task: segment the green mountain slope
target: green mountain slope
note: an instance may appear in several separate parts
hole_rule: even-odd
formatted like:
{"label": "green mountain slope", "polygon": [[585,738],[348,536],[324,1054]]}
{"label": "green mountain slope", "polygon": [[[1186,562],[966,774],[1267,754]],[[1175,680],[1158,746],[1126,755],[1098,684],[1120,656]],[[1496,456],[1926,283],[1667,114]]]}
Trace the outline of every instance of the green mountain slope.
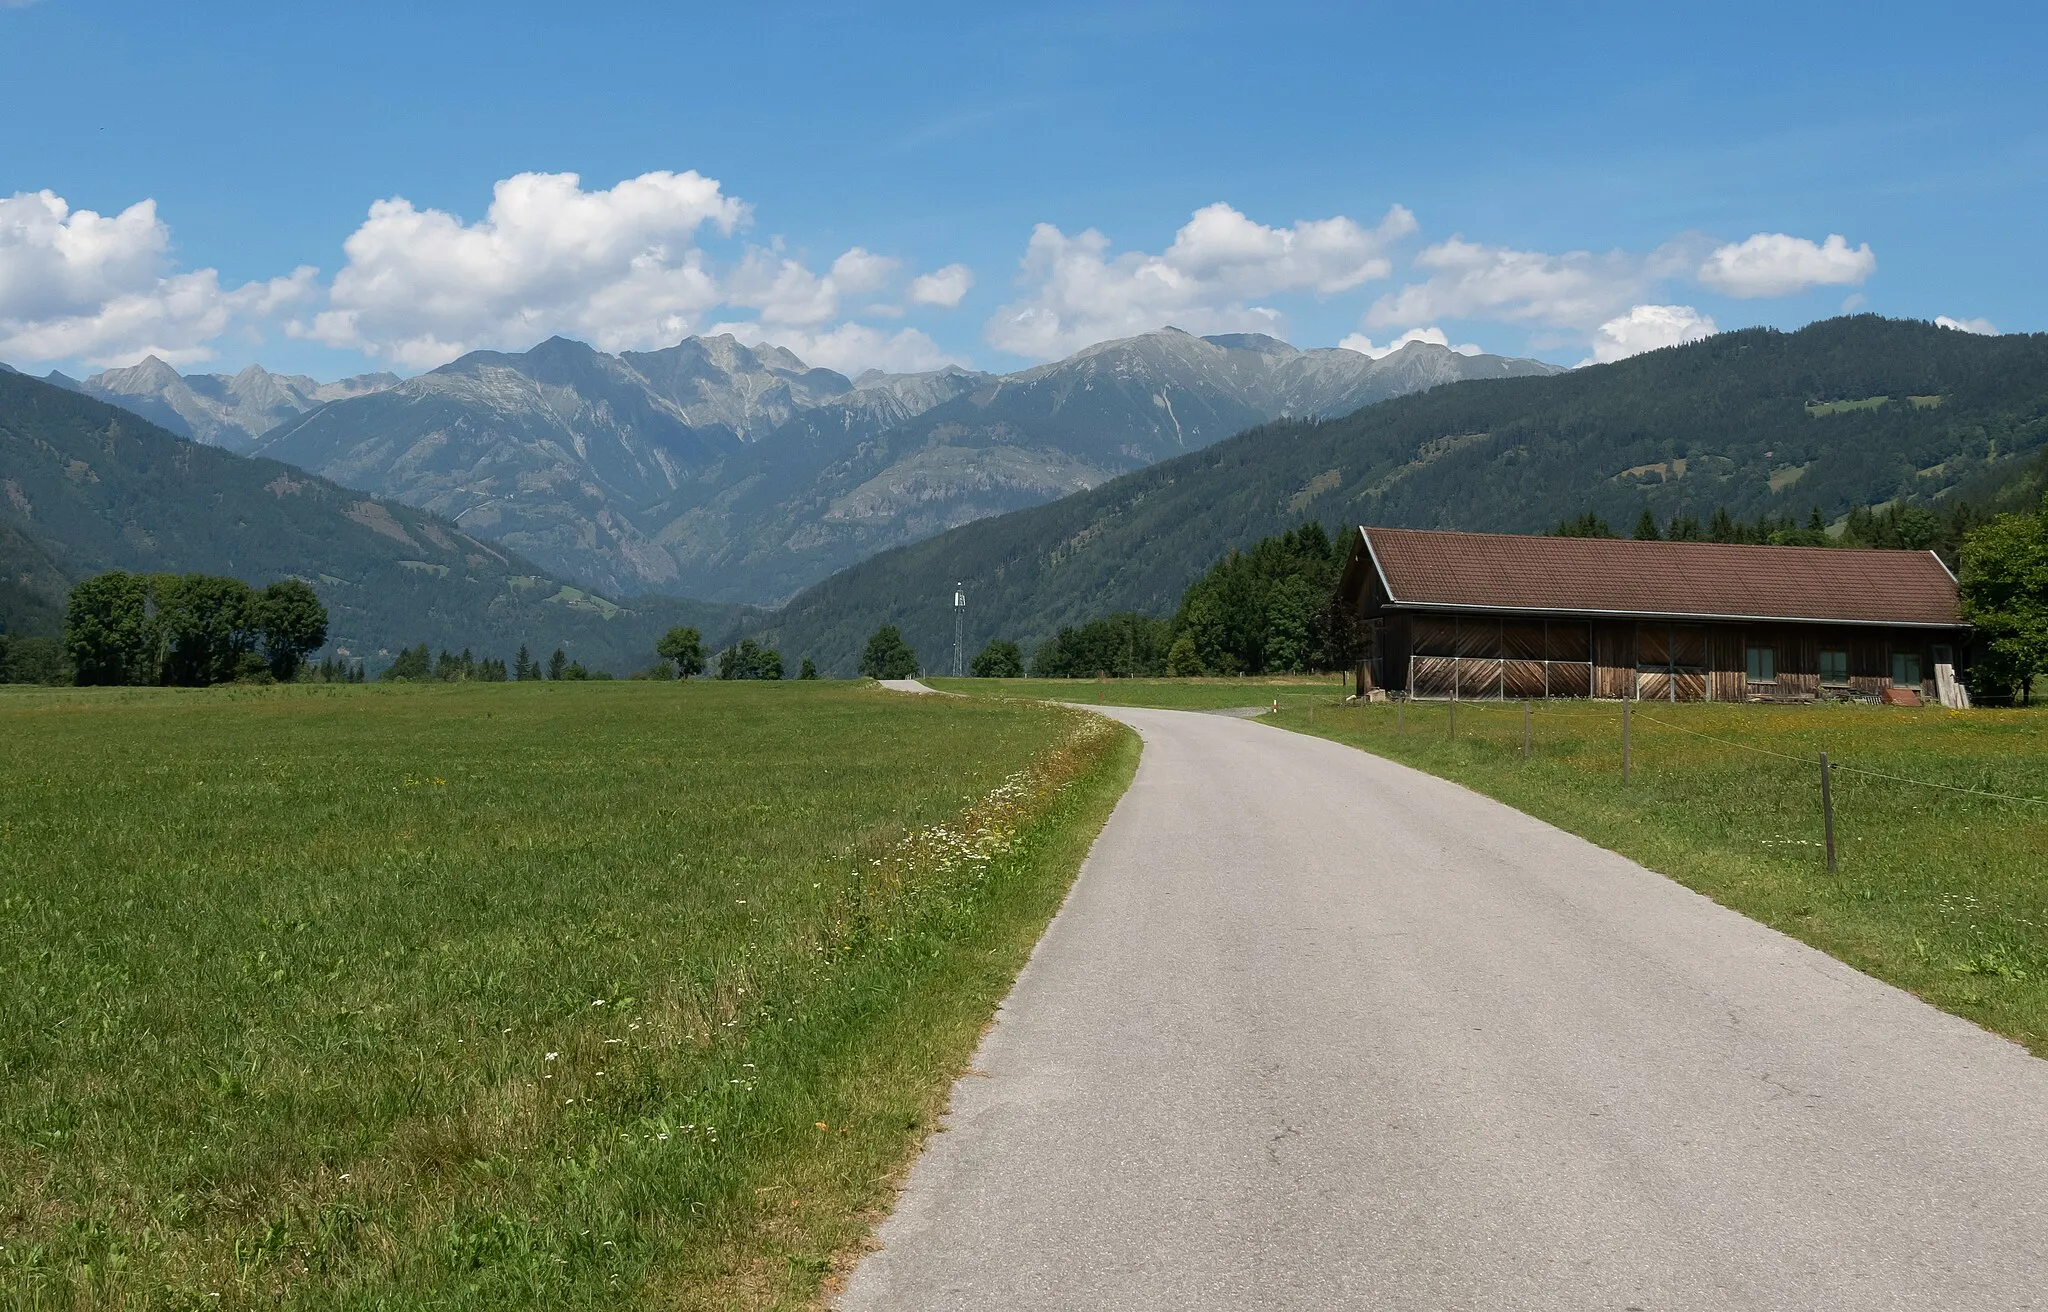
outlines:
{"label": "green mountain slope", "polygon": [[1615,524],[1632,524],[1642,509],[1707,518],[1720,505],[1747,519],[1760,513],[1839,516],[1855,505],[1934,499],[1995,482],[2048,441],[2048,335],[1981,337],[1914,322],[1859,316],[1820,322],[1794,333],[1751,329],[1568,374],[1452,384],[1371,406],[1339,421],[1273,423],[1051,504],[972,524],[855,565],[794,598],[768,632],[788,651],[808,652],[829,669],[850,669],[866,632],[894,622],[934,669],[950,659],[952,584],[966,582],[973,647],[997,635],[1035,644],[1065,624],[1118,609],[1168,613],[1187,584],[1219,555],[1303,520],[1531,532],[1591,508]]}
{"label": "green mountain slope", "polygon": [[738,607],[658,600],[625,608],[552,579],[528,561],[424,511],[370,498],[276,461],[246,458],[176,437],[129,412],[16,373],[0,374],[0,620],[16,633],[53,632],[70,582],[107,568],[227,574],[257,585],[291,574],[311,581],[330,610],[332,643],[363,657],[418,642],[510,655],[522,642],[543,655],[559,645],[591,667],[619,671],[651,664],[654,638],[671,623],[694,623],[715,641],[742,618]]}

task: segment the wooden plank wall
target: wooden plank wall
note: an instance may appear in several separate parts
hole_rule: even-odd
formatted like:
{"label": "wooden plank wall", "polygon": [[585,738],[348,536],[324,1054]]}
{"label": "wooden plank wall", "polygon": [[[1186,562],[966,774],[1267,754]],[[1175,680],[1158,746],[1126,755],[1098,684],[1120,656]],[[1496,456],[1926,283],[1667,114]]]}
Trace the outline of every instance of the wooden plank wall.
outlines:
{"label": "wooden plank wall", "polygon": [[[1960,651],[1957,636],[1940,631],[1736,622],[1671,626],[1662,622],[1615,620],[1536,622],[1487,616],[1420,615],[1389,613],[1381,637],[1381,675],[1387,687],[1425,697],[1500,698],[1583,696],[1736,702],[1754,699],[1791,700],[1848,695],[1874,699],[1889,685],[1892,652],[1908,651],[1920,654],[1923,695],[1933,696],[1933,646],[1943,642]],[[1752,685],[1747,678],[1747,647],[1768,644],[1774,650],[1776,680]],[[1823,648],[1848,652],[1849,684],[1821,687],[1819,657]],[[1641,660],[1665,666],[1662,671],[1638,672]],[[1591,656],[1591,667],[1565,665]],[[1411,670],[1424,672],[1410,689]]]}
{"label": "wooden plank wall", "polygon": [[1602,698],[1626,698],[1633,697],[1636,679],[1633,622],[1597,621],[1593,624],[1594,696]]}

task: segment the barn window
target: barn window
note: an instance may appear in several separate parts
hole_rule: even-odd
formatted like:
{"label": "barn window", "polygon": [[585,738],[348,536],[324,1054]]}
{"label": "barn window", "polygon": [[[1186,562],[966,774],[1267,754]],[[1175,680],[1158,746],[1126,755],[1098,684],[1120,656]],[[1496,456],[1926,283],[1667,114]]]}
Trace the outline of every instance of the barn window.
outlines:
{"label": "barn window", "polygon": [[1750,645],[1747,650],[1747,677],[1750,682],[1775,682],[1775,652],[1773,646],[1763,645]]}
{"label": "barn window", "polygon": [[1919,653],[1895,652],[1892,655],[1892,684],[1899,687],[1918,687],[1921,683],[1921,662]]}
{"label": "barn window", "polygon": [[1845,649],[1839,650],[1822,649],[1819,653],[1819,671],[1822,684],[1845,684],[1849,681],[1848,668],[1848,654]]}

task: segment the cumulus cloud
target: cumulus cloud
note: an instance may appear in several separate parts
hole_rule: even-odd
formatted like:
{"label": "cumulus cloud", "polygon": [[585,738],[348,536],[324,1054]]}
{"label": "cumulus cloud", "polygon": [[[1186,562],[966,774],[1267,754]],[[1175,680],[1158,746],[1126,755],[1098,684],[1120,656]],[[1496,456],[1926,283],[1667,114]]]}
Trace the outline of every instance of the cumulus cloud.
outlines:
{"label": "cumulus cloud", "polygon": [[1644,304],[1634,306],[1626,313],[1599,325],[1592,335],[1592,355],[1580,364],[1610,363],[1636,354],[1697,340],[1713,335],[1718,329],[1713,319],[1690,306]]}
{"label": "cumulus cloud", "polygon": [[469,225],[445,211],[417,208],[402,196],[378,201],[343,245],[347,262],[332,284],[329,307],[300,330],[331,345],[350,347],[407,365],[424,368],[481,345],[522,345],[554,332],[573,333],[609,351],[675,340],[690,331],[698,316],[720,302],[719,289],[694,238],[706,226],[728,235],[749,219],[747,206],[695,171],[656,171],[596,191],[585,191],[577,174],[524,173],[496,183],[485,219]]}
{"label": "cumulus cloud", "polygon": [[1990,320],[1980,317],[1959,320],[1942,314],[1934,320],[1937,326],[1979,335],[1999,335],[1999,330]]}
{"label": "cumulus cloud", "polygon": [[1259,224],[1225,203],[1215,203],[1196,212],[1164,252],[1110,254],[1110,239],[1092,228],[1071,237],[1052,224],[1037,224],[1028,242],[1019,281],[1025,295],[998,310],[985,327],[986,340],[1000,349],[1035,358],[1052,358],[1104,339],[1147,331],[1171,323],[1194,332],[1243,331],[1284,332],[1284,320],[1277,310],[1252,303],[1259,298],[1295,291],[1326,295],[1346,291],[1391,272],[1386,249],[1416,228],[1414,215],[1397,204],[1371,229],[1342,216],[1279,228]]}
{"label": "cumulus cloud", "polygon": [[303,267],[286,277],[224,289],[215,269],[175,272],[169,269],[170,233],[151,200],[143,200],[112,216],[71,208],[65,199],[47,190],[0,199],[0,353],[36,363],[77,359],[100,365],[126,365],[153,353],[174,364],[193,364],[211,358],[210,343],[238,320],[258,318],[311,298],[316,270]]}
{"label": "cumulus cloud", "polygon": [[773,250],[753,249],[727,280],[721,296],[726,304],[757,309],[764,324],[817,325],[835,316],[842,296],[870,294],[887,286],[901,262],[855,246],[837,258],[826,275],[814,275],[799,262]]}
{"label": "cumulus cloud", "polygon": [[965,264],[954,263],[913,279],[908,288],[909,299],[913,304],[951,309],[956,308],[974,284],[974,274]]}
{"label": "cumulus cloud", "polygon": [[1601,254],[1579,251],[1556,254],[1486,245],[1455,237],[1420,251],[1414,263],[1429,276],[1378,299],[1366,313],[1363,325],[1372,329],[1443,318],[1480,318],[1590,329],[1620,313],[1660,277],[1668,276],[1679,257],[1676,243],[1645,256],[1618,251]]}
{"label": "cumulus cloud", "polygon": [[1831,234],[1821,243],[1781,233],[1757,233],[1741,242],[1724,245],[1712,251],[1696,273],[1704,286],[1731,296],[1743,298],[1783,296],[1821,285],[1860,285],[1875,271],[1876,259],[1867,243],[1852,249],[1840,234]]}
{"label": "cumulus cloud", "polygon": [[1340,348],[1357,352],[1375,359],[1384,358],[1400,350],[1412,342],[1421,342],[1445,347],[1461,355],[1472,356],[1483,354],[1482,348],[1476,344],[1452,345],[1441,328],[1432,326],[1427,328],[1411,328],[1383,346],[1376,345],[1369,337],[1356,333],[1347,336],[1338,343]]}
{"label": "cumulus cloud", "polygon": [[856,322],[846,322],[828,330],[815,331],[750,322],[717,324],[709,332],[730,333],[750,346],[765,343],[786,348],[810,365],[829,368],[853,377],[872,368],[891,373],[922,372],[967,362],[942,350],[926,333],[910,327],[889,332]]}

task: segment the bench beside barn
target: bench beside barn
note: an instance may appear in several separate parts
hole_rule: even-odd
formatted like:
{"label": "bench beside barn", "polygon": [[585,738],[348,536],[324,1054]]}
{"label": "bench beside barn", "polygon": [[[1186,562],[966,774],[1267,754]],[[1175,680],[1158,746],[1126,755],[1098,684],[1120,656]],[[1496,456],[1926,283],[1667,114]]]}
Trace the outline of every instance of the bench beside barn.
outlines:
{"label": "bench beside barn", "polygon": [[1512,699],[1571,697],[1688,701],[1922,700],[1967,705],[1954,671],[1969,635],[1959,611],[1956,579],[1932,552],[1526,536],[1366,527],[1358,530],[1340,586],[1369,635],[1357,685],[1421,698]]}

